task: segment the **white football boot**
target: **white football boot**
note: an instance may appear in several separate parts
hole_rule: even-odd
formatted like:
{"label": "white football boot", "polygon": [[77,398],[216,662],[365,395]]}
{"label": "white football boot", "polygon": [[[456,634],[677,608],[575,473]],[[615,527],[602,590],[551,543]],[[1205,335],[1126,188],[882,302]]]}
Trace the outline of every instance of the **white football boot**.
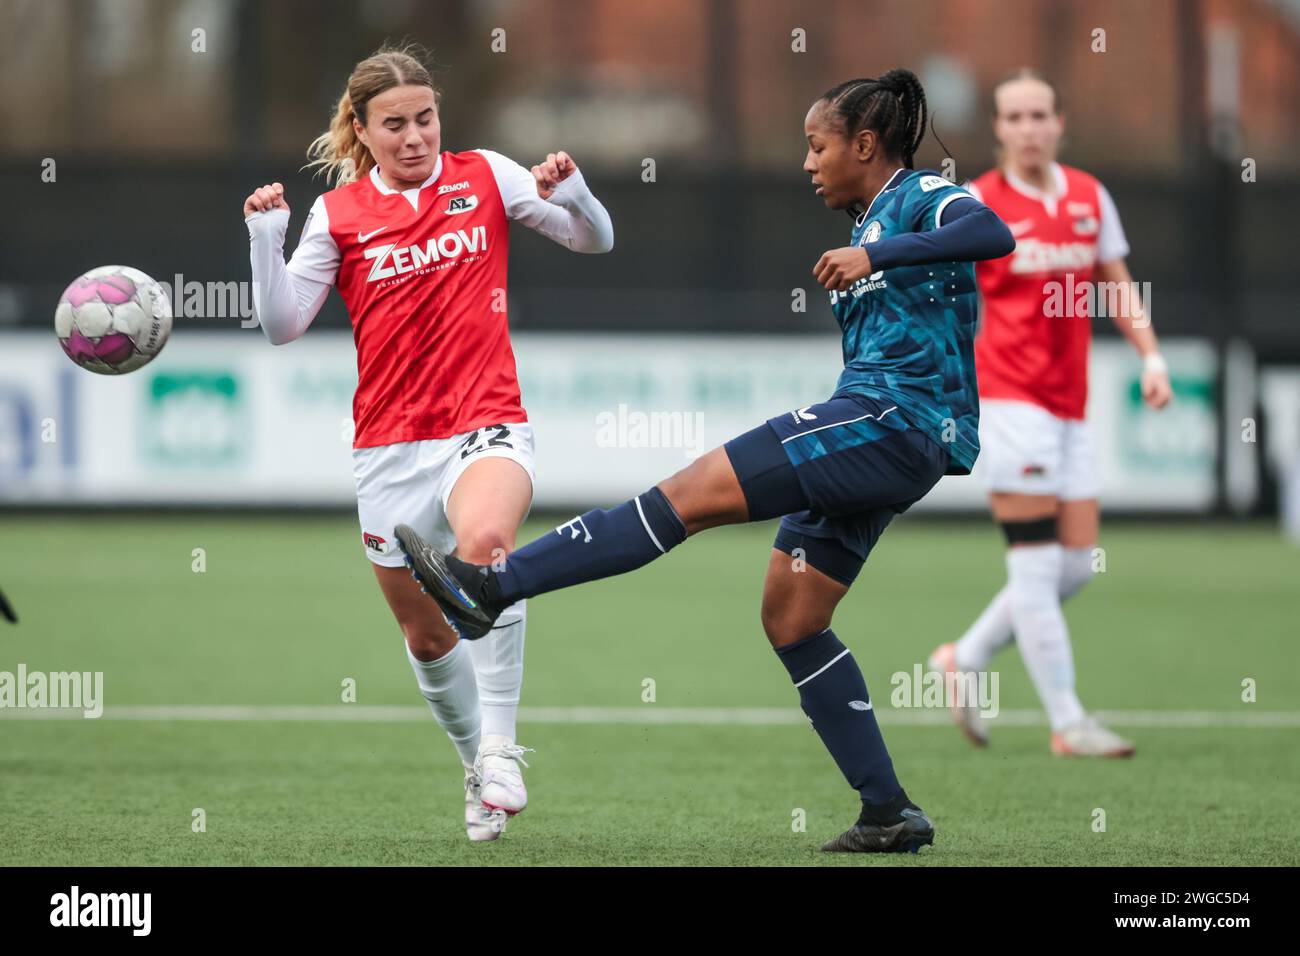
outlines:
{"label": "white football boot", "polygon": [[1103,726],[1093,716],[1089,715],[1079,722],[1051,735],[1051,751],[1055,754],[1065,756],[1086,756],[1121,758],[1133,756],[1135,750],[1134,745]]}
{"label": "white football boot", "polygon": [[486,735],[482,738],[473,771],[480,781],[479,797],[485,810],[504,813],[507,817],[512,817],[527,807],[527,793],[520,768],[528,766],[522,755],[532,749],[520,746],[508,737],[497,735]]}
{"label": "white football boot", "polygon": [[465,778],[466,803],[465,808],[465,820],[468,838],[472,842],[490,841],[498,839],[504,828],[507,816],[503,810],[489,810],[482,804],[480,779],[475,770],[467,768]]}
{"label": "white football boot", "polygon": [[950,703],[950,711],[953,721],[971,743],[979,747],[985,747],[988,743],[988,732],[985,720],[981,717],[979,708],[963,702],[977,700],[977,695],[970,693],[958,697],[956,683],[961,678],[968,689],[973,687],[974,672],[959,672],[957,668],[955,643],[950,642],[941,645],[934,650],[928,660],[929,669],[944,675],[944,695]]}

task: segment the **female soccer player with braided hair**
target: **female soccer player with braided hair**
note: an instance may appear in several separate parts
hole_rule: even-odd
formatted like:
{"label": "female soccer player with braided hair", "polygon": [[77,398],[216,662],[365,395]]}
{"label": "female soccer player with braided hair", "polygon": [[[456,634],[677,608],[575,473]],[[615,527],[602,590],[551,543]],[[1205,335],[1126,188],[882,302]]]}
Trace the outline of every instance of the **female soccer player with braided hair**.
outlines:
{"label": "female soccer player with braided hair", "polygon": [[282,249],[290,211],[278,182],[256,189],[243,204],[250,235],[255,308],[263,330],[274,345],[301,336],[336,286],[351,316],[358,359],[358,383],[354,399],[354,466],[363,546],[403,635],[420,690],[461,757],[465,769],[466,825],[471,841],[497,839],[507,819],[527,804],[514,728],[523,668],[524,604],[512,600],[486,641],[465,648],[408,574],[393,541],[399,520],[470,561],[487,562],[509,550],[532,501],[533,437],[521,400],[505,311],[509,220],[516,220],[577,252],[604,253],[613,245],[612,221],[567,153],[553,153],[530,171],[492,150],[442,151],[438,94],[424,65],[406,49],[383,49],[355,66],[329,130],[313,143],[308,154],[337,186],[316,199],[288,266]]}
{"label": "female soccer player with braided hair", "polygon": [[[1085,415],[1092,308],[1053,311],[1048,297],[1064,292],[1074,306],[1075,290],[1114,288],[1122,292],[1111,309],[1111,320],[1142,358],[1141,395],[1148,407],[1162,409],[1172,396],[1166,365],[1124,259],[1129,249],[1114,202],[1094,176],[1055,162],[1065,124],[1054,87],[1026,69],[995,87],[993,123],[1003,162],[967,187],[1009,223],[1019,242],[1013,256],[980,264],[977,274],[984,307],[976,354],[982,411],[983,472],[994,517],[1007,538],[1007,583],[958,642],[940,645],[929,658],[932,669],[969,676],[987,668],[994,653],[1014,639],[1050,719],[1050,749],[1058,755],[1127,757],[1135,748],[1085,712],[1076,692],[1073,653],[1061,603],[1089,582],[1099,527],[1098,489],[1090,430]],[[954,698],[953,717],[968,738],[981,747],[988,741],[985,724],[960,696]]]}
{"label": "female soccer player with braided hair", "polygon": [[[863,804],[858,823],[823,849],[868,852],[914,850],[933,841],[933,825],[900,786],[875,718],[861,670],[830,628],[832,615],[889,520],[925,495],[944,473],[968,473],[978,453],[978,414],[972,345],[976,318],[975,260],[1006,255],[1014,243],[1002,221],[969,194],[934,173],[913,170],[913,158],[926,128],[925,95],[916,77],[904,69],[843,83],[817,99],[804,120],[808,148],[804,168],[827,207],[849,211],[853,221],[850,245],[822,254],[813,271],[843,332],[844,371],[831,399],[788,412],[704,455],[687,468],[621,506],[580,515],[488,568],[451,557],[403,526],[397,537],[417,574],[464,638],[486,635],[502,610],[521,598],[636,569],[681,543],[687,536],[716,526],[783,516],[766,576],[761,617],[767,636],[798,689],[803,710]],[[791,559],[797,548],[809,567]]]}

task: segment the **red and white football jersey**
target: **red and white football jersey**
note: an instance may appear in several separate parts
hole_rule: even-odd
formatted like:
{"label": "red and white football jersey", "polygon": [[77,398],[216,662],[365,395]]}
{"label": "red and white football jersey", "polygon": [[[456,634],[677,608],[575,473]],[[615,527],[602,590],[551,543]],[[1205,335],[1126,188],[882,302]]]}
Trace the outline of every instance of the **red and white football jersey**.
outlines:
{"label": "red and white football jersey", "polygon": [[526,421],[509,337],[506,303],[509,219],[523,219],[539,231],[549,212],[560,212],[538,197],[533,176],[527,169],[492,151],[441,152],[433,173],[420,187],[400,192],[387,187],[375,169],[358,181],[324,193],[315,201],[287,270],[309,279],[336,285],[351,317],[358,360],[358,384],[353,403],[356,448],[449,437],[487,425]]}
{"label": "red and white football jersey", "polygon": [[1083,419],[1087,396],[1087,370],[1091,328],[1090,317],[1068,304],[1065,315],[1049,315],[1048,300],[1051,295],[1079,303],[1074,292],[1092,281],[1096,265],[1125,257],[1129,250],[1115,205],[1106,190],[1091,174],[1053,163],[1054,191],[1047,195],[1010,173],[994,168],[968,184],[969,191],[997,213],[1009,227],[1018,244],[1010,256],[977,263],[977,278],[982,298],[982,318],[974,349],[980,398],[1019,400],[1036,404],[1062,419]]}

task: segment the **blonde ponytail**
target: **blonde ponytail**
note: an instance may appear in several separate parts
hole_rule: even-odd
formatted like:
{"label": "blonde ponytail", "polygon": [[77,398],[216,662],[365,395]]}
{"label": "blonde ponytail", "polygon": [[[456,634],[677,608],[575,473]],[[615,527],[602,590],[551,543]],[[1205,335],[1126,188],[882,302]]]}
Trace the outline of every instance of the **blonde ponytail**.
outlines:
{"label": "blonde ponytail", "polygon": [[367,103],[376,96],[400,85],[428,86],[440,100],[439,93],[422,61],[424,51],[415,45],[406,44],[399,47],[384,46],[374,54],[356,65],[338,102],[328,130],[312,141],[307,150],[308,162],[303,168],[313,168],[335,187],[350,184],[368,173],[376,163],[368,148],[359,140],[353,123],[354,119],[365,125]]}
{"label": "blonde ponytail", "polygon": [[332,186],[342,186],[355,181],[373,165],[373,160],[368,150],[357,137],[353,124],[354,115],[349,94],[346,90],[338,102],[334,116],[327,131],[316,138],[307,149],[308,163],[305,168],[315,168],[318,175],[322,173]]}

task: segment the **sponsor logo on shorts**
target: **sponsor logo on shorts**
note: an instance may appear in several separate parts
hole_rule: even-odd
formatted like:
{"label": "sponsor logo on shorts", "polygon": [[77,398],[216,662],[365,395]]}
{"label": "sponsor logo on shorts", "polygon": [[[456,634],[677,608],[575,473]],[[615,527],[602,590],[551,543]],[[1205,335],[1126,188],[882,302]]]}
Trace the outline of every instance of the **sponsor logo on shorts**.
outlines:
{"label": "sponsor logo on shorts", "polygon": [[1022,467],[1021,472],[1022,477],[1042,477],[1046,475],[1047,471],[1045,466],[1038,464],[1027,464]]}
{"label": "sponsor logo on shorts", "polygon": [[363,532],[363,543],[366,548],[381,554],[386,554],[389,549],[388,544],[383,537],[367,532]]}

